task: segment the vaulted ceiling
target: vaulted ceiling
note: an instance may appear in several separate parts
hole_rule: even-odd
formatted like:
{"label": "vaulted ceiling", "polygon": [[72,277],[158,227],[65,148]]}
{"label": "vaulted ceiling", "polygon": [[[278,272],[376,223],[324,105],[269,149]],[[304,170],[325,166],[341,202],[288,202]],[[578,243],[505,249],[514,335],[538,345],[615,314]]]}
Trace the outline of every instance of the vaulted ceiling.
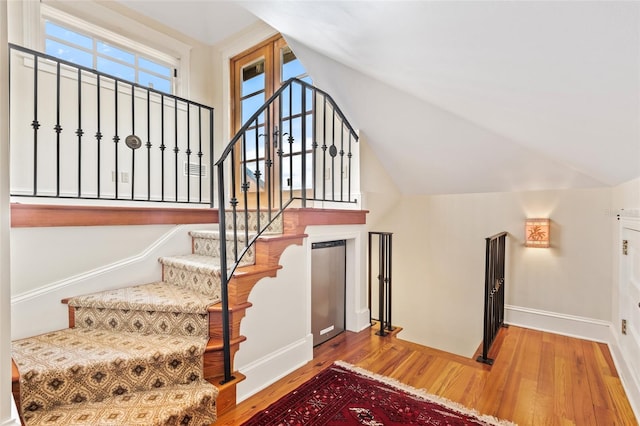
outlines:
{"label": "vaulted ceiling", "polygon": [[400,191],[412,194],[458,193],[613,186],[640,176],[640,2],[631,2],[377,1],[244,1],[240,2],[127,0],[122,3],[206,43],[213,44],[259,18],[283,34],[318,85],[331,93],[380,159]]}

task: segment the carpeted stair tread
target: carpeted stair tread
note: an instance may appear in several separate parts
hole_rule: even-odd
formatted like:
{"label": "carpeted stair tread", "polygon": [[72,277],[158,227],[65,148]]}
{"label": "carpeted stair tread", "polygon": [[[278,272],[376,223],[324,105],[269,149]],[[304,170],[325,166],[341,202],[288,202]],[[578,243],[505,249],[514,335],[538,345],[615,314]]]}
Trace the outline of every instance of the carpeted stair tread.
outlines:
{"label": "carpeted stair tread", "polygon": [[218,275],[220,274],[220,262],[219,258],[210,256],[195,254],[188,254],[186,255],[168,256],[159,258],[159,262],[166,266],[171,266],[191,272]]}
{"label": "carpeted stair tread", "polygon": [[63,405],[48,411],[32,413],[26,412],[25,417],[28,426],[55,425],[75,426],[100,425],[154,426],[159,425],[209,425],[216,421],[216,400],[219,389],[204,380],[200,380],[191,384],[185,385],[179,385],[109,397],[99,402]]}
{"label": "carpeted stair tread", "polygon": [[20,372],[20,391],[22,408],[26,411],[46,410],[58,405],[73,403],[99,401],[108,396],[193,382],[202,379],[202,358],[207,342],[206,338],[154,334],[148,335],[81,328],[67,329],[15,341],[12,347],[12,355]]}
{"label": "carpeted stair tread", "polygon": [[194,313],[206,313],[208,307],[220,301],[220,299],[186,288],[176,286],[163,281],[101,292],[70,298],[68,304],[75,307],[147,311]]}

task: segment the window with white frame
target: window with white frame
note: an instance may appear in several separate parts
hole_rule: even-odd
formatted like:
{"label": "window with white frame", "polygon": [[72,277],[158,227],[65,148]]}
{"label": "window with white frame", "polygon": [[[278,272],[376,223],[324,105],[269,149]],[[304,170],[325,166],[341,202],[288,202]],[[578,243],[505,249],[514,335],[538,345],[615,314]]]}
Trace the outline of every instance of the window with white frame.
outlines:
{"label": "window with white frame", "polygon": [[44,22],[44,45],[45,53],[70,62],[97,70],[107,74],[170,94],[175,92],[175,81],[179,60],[148,48],[141,51],[134,48],[140,44],[133,41],[125,44],[121,35],[116,38],[120,43],[110,40],[108,32],[100,30],[102,36],[92,34],[89,29],[80,30],[63,22],[45,17]]}

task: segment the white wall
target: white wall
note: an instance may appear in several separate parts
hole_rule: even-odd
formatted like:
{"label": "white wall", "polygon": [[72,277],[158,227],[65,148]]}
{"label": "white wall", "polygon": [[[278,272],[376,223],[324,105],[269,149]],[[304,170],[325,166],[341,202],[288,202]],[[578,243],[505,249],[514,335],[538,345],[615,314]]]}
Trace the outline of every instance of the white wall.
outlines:
{"label": "white wall", "polygon": [[[176,226],[133,226],[12,229],[12,265],[16,266],[12,274],[12,296],[11,300],[12,338],[16,339],[68,327],[67,306],[60,303],[62,298],[109,289],[153,282],[161,280],[161,266],[158,262],[158,257],[191,253],[191,239],[187,233],[191,230],[217,229],[217,224],[197,224]],[[45,319],[41,321],[33,321],[34,317]]]}
{"label": "white wall", "polygon": [[[615,217],[610,215],[611,189],[593,189],[428,196],[404,196],[396,208],[375,225],[381,230],[394,232],[393,243],[394,322],[405,328],[400,337],[433,347],[468,356],[472,355],[482,340],[482,329],[485,243],[484,238],[502,231],[508,231],[507,254],[506,303],[513,306],[605,321],[611,319],[611,239],[611,227]],[[551,249],[524,248],[524,219],[528,217],[548,217],[552,219]]]}
{"label": "white wall", "polygon": [[249,300],[253,305],[247,312],[241,324],[241,334],[247,337],[235,358],[235,367],[248,377],[238,385],[238,402],[243,400],[299,367],[313,358],[313,339],[311,333],[311,245],[315,242],[345,239],[347,243],[346,300],[346,329],[358,332],[369,325],[369,312],[367,308],[365,266],[366,234],[364,225],[356,226],[310,226],[305,231],[308,235],[302,246],[291,246],[286,249],[279,262],[283,267],[274,278],[266,278],[257,283],[250,295]]}

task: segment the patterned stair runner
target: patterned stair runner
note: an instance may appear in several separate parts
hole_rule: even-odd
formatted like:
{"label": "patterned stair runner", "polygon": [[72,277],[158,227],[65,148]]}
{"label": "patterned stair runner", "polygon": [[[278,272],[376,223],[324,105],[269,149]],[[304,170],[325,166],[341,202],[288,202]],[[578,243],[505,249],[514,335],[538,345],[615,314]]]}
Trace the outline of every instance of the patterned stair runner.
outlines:
{"label": "patterned stair runner", "polygon": [[[37,424],[29,421],[32,415],[43,413],[59,406],[89,402],[101,402],[106,398],[178,385],[202,383],[202,358],[207,340],[201,337],[187,337],[162,334],[142,334],[80,328],[73,328],[15,341],[13,345],[13,358],[21,373],[20,392],[23,415],[28,424]],[[217,390],[211,385],[210,393],[213,398]]]}
{"label": "patterned stair runner", "polygon": [[[203,425],[215,422],[218,389],[203,379],[203,357],[209,338],[210,321],[208,308],[220,301],[220,241],[218,231],[191,231],[193,254],[163,257],[158,260],[163,265],[163,281],[74,297],[67,302],[74,312],[74,328],[49,333],[13,342],[13,358],[20,372],[20,399],[23,418],[28,425]],[[251,212],[247,219],[236,217],[240,229],[235,238],[230,234],[227,238],[227,252],[231,254],[243,251],[247,240],[254,238],[257,227],[257,213]],[[255,264],[255,248],[251,247],[242,258],[240,266]],[[283,226],[280,218],[266,231],[270,234],[281,233]],[[268,217],[262,212],[259,219],[263,225]],[[234,216],[227,213],[228,224]],[[243,231],[248,223],[249,232]]]}
{"label": "patterned stair runner", "polygon": [[30,414],[27,421],[29,425],[95,425],[112,426],[116,425],[139,426],[174,425],[208,425],[216,421],[215,410],[215,401],[219,391],[212,385],[205,381],[200,381],[189,385],[179,385],[165,388],[133,393],[107,398],[97,403],[88,403],[79,407],[75,404],[59,406],[52,410]]}
{"label": "patterned stair runner", "polygon": [[[194,254],[216,257],[220,258],[220,246],[219,231],[193,231],[189,233],[193,240],[193,248]],[[226,245],[227,256],[231,259],[235,259],[235,255],[240,255],[246,244],[247,240],[247,235],[243,232],[238,233],[235,237],[230,231],[227,236]],[[251,265],[255,263],[255,247],[253,244],[246,252],[240,261],[239,266]],[[249,241],[256,236],[255,232],[248,235]]]}
{"label": "patterned stair runner", "polygon": [[208,337],[208,317],[207,308],[220,300],[213,296],[206,296],[199,292],[163,282],[158,282],[71,298],[67,304],[75,308],[75,327],[100,329],[148,334],[151,333]]}

